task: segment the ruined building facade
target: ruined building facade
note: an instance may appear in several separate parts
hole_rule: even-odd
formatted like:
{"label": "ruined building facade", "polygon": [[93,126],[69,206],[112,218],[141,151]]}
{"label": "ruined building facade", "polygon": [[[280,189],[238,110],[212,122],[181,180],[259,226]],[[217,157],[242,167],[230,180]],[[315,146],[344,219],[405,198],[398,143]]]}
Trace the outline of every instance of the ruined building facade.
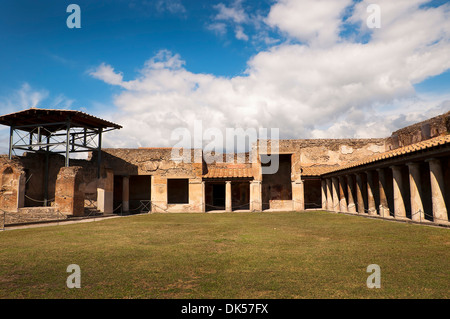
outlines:
{"label": "ruined building facade", "polygon": [[[233,212],[288,211],[301,211],[307,209],[318,209],[377,217],[447,225],[450,206],[450,112],[393,132],[390,137],[373,139],[314,139],[280,140],[278,149],[279,167],[275,174],[264,174],[261,159],[264,154],[259,148],[259,143],[254,144],[251,152],[245,154],[234,154],[235,160],[208,163],[204,160],[196,162],[195,158],[204,158],[202,150],[190,149],[192,161],[173,160],[171,148],[101,149],[101,153],[92,151],[87,160],[70,159],[70,165],[65,165],[66,161],[63,155],[35,152],[9,158],[6,154],[0,157],[0,211],[6,224],[87,216],[93,211],[106,215],[148,212],[201,212],[222,211]],[[238,156],[242,155],[244,160],[238,160]]]}

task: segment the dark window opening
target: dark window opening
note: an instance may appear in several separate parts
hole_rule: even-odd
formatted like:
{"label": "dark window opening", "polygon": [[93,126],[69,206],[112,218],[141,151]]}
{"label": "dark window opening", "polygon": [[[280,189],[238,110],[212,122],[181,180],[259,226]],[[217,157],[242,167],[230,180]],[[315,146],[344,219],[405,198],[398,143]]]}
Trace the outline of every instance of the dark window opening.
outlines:
{"label": "dark window opening", "polygon": [[187,179],[168,179],[167,184],[168,204],[188,204],[189,202],[189,180]]}

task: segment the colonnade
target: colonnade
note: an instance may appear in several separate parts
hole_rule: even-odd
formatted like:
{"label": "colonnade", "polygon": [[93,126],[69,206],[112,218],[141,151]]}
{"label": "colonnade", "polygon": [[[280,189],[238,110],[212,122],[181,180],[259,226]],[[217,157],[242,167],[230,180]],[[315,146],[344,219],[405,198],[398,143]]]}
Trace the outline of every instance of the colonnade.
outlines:
{"label": "colonnade", "polygon": [[446,189],[444,174],[441,159],[437,158],[433,158],[420,161],[410,162],[379,168],[372,168],[368,167],[364,170],[354,170],[348,173],[344,171],[337,171],[322,176],[322,209],[331,211],[382,217],[403,220],[411,220],[417,222],[432,222],[440,224],[448,224],[448,205],[450,189]]}

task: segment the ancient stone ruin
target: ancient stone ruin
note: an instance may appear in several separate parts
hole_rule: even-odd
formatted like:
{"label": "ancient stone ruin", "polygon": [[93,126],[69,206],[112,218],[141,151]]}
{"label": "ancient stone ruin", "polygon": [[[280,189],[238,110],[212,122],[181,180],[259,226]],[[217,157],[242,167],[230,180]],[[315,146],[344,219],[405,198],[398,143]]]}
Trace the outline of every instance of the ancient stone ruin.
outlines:
{"label": "ancient stone ruin", "polygon": [[[186,162],[172,159],[172,148],[107,149],[101,147],[101,133],[120,126],[77,111],[49,111],[32,109],[0,117],[0,124],[9,125],[12,132],[21,126],[34,128],[27,132],[36,143],[27,145],[11,144],[9,150],[21,149],[25,152],[19,156],[9,154],[0,156],[0,223],[10,224],[101,215],[144,213],[203,212],[221,211],[228,212],[295,211],[317,209],[413,222],[448,225],[448,212],[450,205],[450,112],[393,132],[390,137],[369,139],[303,139],[279,140],[277,154],[279,163],[278,170],[272,174],[265,174],[261,158],[268,153],[260,148],[260,139],[252,147],[251,152],[243,154],[244,161],[233,160],[207,163],[203,160]],[[48,129],[48,123],[61,122],[59,117],[67,117],[63,122],[63,151],[50,153],[52,136],[59,136],[58,130]],[[67,154],[82,146],[90,154],[86,160],[69,158]],[[188,150],[192,158],[204,158],[203,149]],[[99,142],[91,148],[86,141],[92,136],[98,136]],[[27,119],[32,113],[42,122]]]}

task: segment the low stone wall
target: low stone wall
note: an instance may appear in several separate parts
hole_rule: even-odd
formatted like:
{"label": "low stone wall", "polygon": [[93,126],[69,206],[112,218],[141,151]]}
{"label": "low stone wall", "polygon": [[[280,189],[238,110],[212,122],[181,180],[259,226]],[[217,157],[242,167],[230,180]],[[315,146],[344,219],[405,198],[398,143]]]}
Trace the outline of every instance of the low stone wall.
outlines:
{"label": "low stone wall", "polygon": [[28,207],[26,208],[20,208],[18,212],[0,212],[0,228],[4,228],[4,225],[23,223],[36,222],[56,220],[62,220],[68,217],[60,213],[53,207]]}

